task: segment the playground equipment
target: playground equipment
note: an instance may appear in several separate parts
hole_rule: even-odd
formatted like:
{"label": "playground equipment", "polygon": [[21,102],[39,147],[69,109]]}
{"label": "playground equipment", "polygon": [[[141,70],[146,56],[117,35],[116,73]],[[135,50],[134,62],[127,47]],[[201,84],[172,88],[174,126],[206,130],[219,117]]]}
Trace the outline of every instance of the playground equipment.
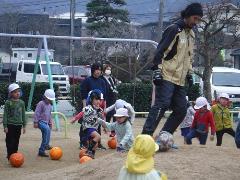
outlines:
{"label": "playground equipment", "polygon": [[[154,48],[156,48],[158,44],[157,42],[151,40],[139,39],[130,39],[110,38],[105,38],[85,37],[64,36],[40,35],[36,35],[22,34],[14,34],[0,33],[0,37],[8,37],[12,39],[13,38],[31,38],[38,39],[39,41],[37,54],[33,77],[32,80],[31,89],[28,102],[27,111],[30,111],[30,109],[32,101],[36,79],[37,71],[38,70],[41,53],[42,46],[44,47],[45,55],[45,59],[47,67],[49,86],[50,84],[50,89],[53,89],[53,81],[50,64],[49,53],[47,40],[50,39],[56,39],[82,41],[90,41],[94,42],[98,41],[109,42],[128,42],[143,43],[147,43],[151,44]],[[57,131],[58,130],[60,130],[60,126],[59,121],[57,114],[54,114],[54,118]],[[56,101],[53,101],[53,111],[57,113],[57,110]]]}

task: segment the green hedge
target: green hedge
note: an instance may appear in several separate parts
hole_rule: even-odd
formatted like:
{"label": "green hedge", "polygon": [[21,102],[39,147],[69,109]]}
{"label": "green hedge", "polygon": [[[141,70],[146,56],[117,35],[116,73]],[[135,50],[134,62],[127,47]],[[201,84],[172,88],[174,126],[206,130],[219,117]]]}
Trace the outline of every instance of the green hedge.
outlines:
{"label": "green hedge", "polygon": [[[49,88],[49,84],[47,83],[36,83],[33,97],[32,101],[31,110],[35,110],[37,103],[42,100],[43,95],[45,91],[45,90]],[[26,109],[27,107],[28,101],[31,87],[31,83],[19,83],[20,86],[22,90],[22,95],[21,99],[25,102]],[[5,102],[8,98],[8,83],[5,83],[1,82],[0,85],[0,107],[2,107],[5,103]],[[56,97],[58,97],[58,89],[59,89],[57,85],[55,84],[54,83],[54,88],[56,93]]]}
{"label": "green hedge", "polygon": [[119,96],[119,98],[124,100],[128,102],[134,106],[134,110],[137,112],[149,111],[149,110],[151,103],[152,86],[151,84],[137,83],[123,83],[118,86]]}
{"label": "green hedge", "polygon": [[[128,102],[133,105],[136,112],[148,112],[151,104],[152,86],[152,84],[140,83],[122,83],[117,87],[119,94],[118,98],[122,99]],[[82,107],[82,102],[80,92],[80,85],[78,84],[73,86],[71,86],[71,92],[70,96],[72,97],[72,100],[70,100],[71,105],[75,108],[76,112],[77,112],[81,111]],[[193,101],[198,97],[200,96],[200,92],[199,87],[198,85],[194,85],[190,88],[186,88],[187,94],[189,97],[189,101]],[[74,86],[75,86],[75,99],[73,99],[74,95]]]}

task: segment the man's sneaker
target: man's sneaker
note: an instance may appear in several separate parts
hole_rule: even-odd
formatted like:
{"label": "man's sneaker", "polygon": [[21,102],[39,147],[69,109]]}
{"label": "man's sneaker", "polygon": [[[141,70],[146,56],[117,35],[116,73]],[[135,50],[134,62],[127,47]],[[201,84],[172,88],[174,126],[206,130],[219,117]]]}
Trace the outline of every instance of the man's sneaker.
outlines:
{"label": "man's sneaker", "polygon": [[99,144],[98,147],[98,149],[106,150],[106,146],[105,148],[102,144]]}
{"label": "man's sneaker", "polygon": [[51,150],[53,147],[49,145],[48,145],[44,148],[47,150]]}
{"label": "man's sneaker", "polygon": [[43,157],[50,157],[45,153],[40,153],[39,151],[38,156]]}
{"label": "man's sneaker", "polygon": [[172,147],[170,148],[175,149],[179,149],[177,145],[176,144],[172,144]]}

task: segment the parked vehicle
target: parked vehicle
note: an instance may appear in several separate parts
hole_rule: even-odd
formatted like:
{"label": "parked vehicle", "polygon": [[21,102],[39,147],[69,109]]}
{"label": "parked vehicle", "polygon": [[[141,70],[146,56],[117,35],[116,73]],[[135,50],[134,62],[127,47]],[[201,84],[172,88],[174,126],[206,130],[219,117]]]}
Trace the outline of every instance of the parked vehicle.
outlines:
{"label": "parked vehicle", "polygon": [[[213,98],[217,96],[221,93],[225,93],[229,94],[230,98],[231,101],[240,104],[240,70],[232,68],[222,67],[213,67],[211,77],[210,76],[211,90],[212,96]],[[203,83],[201,79],[200,84],[201,90],[203,90]]]}
{"label": "parked vehicle", "polygon": [[63,68],[65,72],[69,77],[70,84],[73,84],[80,83],[88,77],[91,76],[91,70],[90,66],[86,65],[87,66],[82,65],[80,66],[67,66],[63,67]]}
{"label": "parked vehicle", "polygon": [[[69,92],[70,88],[69,79],[67,75],[65,74],[61,64],[57,62],[50,62],[50,66],[53,80],[53,83],[55,83],[59,85],[60,94],[63,96],[66,96]],[[35,60],[22,60],[18,62],[16,74],[16,82],[32,82],[33,75],[34,71],[35,64]],[[47,65],[45,61],[40,61],[36,77],[36,82],[49,82],[48,77]]]}

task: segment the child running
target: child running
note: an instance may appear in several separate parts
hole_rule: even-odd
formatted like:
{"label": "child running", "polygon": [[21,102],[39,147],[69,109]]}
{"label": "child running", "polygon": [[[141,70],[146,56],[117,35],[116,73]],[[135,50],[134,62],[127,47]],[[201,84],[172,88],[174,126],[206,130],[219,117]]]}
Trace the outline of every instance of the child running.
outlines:
{"label": "child running", "polygon": [[48,156],[45,152],[45,150],[49,150],[52,148],[49,144],[51,135],[52,123],[51,115],[52,107],[52,101],[55,100],[55,92],[51,89],[47,89],[44,94],[43,100],[38,103],[36,109],[35,108],[34,121],[34,128],[38,128],[41,130],[42,136],[42,141],[39,149],[38,156],[44,157],[48,157]]}
{"label": "child running", "polygon": [[120,171],[118,178],[118,180],[167,180],[167,176],[165,174],[158,171],[154,169],[154,161],[153,157],[156,151],[158,151],[159,147],[154,141],[152,137],[148,135],[138,135],[135,140],[133,146],[129,151],[127,157],[127,159],[125,165]]}
{"label": "child running", "polygon": [[19,142],[21,134],[21,130],[23,127],[23,135],[26,131],[25,128],[26,124],[25,111],[25,103],[20,98],[20,86],[14,83],[9,85],[8,89],[9,95],[9,99],[5,102],[4,109],[3,122],[4,132],[6,133],[6,137],[5,142],[6,140],[7,156],[8,161],[10,157],[13,153],[17,153],[18,151]]}
{"label": "child running", "polygon": [[187,113],[184,119],[180,125],[181,130],[181,134],[184,138],[184,144],[186,144],[186,137],[190,130],[190,128],[192,124],[194,117],[195,111],[191,103],[188,101],[187,105],[188,109],[187,108]]}
{"label": "child running", "polygon": [[209,124],[211,128],[211,133],[210,140],[213,141],[214,139],[215,130],[215,126],[212,112],[210,110],[210,106],[206,98],[202,97],[198,97],[196,101],[196,105],[193,108],[197,110],[194,116],[194,119],[189,133],[187,134],[186,139],[186,143],[188,144],[192,144],[192,138],[193,138],[197,137],[199,140],[201,145],[205,145],[207,140],[208,134]]}
{"label": "child running", "polygon": [[222,140],[224,133],[228,133],[229,134],[234,138],[235,136],[235,132],[233,129],[233,121],[232,123],[230,112],[228,108],[229,100],[229,95],[225,93],[221,93],[219,97],[218,103],[212,106],[211,110],[213,114],[216,128],[217,146],[221,146],[222,144]]}
{"label": "child running", "polygon": [[[88,93],[88,96],[86,101],[86,105],[90,105],[91,104],[90,99],[90,97],[91,93],[95,93],[99,95],[101,97],[99,106],[102,110],[103,109],[105,108],[104,104],[104,100],[103,95],[100,90],[96,89],[93,90]],[[74,116],[70,122],[70,123],[74,124],[72,123],[75,123],[77,120],[79,124],[83,124],[82,123],[84,112],[82,111],[80,112],[76,115]],[[80,149],[85,148],[86,148],[86,141],[84,141],[83,128],[81,125],[79,133],[80,142],[79,140],[80,145]],[[99,126],[98,129],[99,132],[101,130]]]}
{"label": "child running", "polygon": [[101,94],[96,92],[91,92],[89,98],[89,105],[84,108],[83,110],[82,129],[83,131],[81,135],[81,142],[84,142],[84,146],[87,147],[87,155],[93,158],[94,158],[96,149],[98,146],[99,141],[100,143],[101,138],[100,134],[98,132],[99,122],[98,124],[99,119],[103,119],[102,114],[103,114],[103,110],[100,108],[101,98]]}
{"label": "child running", "polygon": [[131,147],[133,143],[134,138],[133,136],[132,127],[128,119],[129,115],[128,114],[128,110],[124,108],[120,108],[116,110],[116,114],[114,114],[115,119],[116,117],[116,122],[110,123],[106,122],[102,120],[99,120],[99,124],[100,124],[105,128],[110,131],[114,131],[113,130],[116,132],[117,140],[117,151],[122,152],[128,151]]}

